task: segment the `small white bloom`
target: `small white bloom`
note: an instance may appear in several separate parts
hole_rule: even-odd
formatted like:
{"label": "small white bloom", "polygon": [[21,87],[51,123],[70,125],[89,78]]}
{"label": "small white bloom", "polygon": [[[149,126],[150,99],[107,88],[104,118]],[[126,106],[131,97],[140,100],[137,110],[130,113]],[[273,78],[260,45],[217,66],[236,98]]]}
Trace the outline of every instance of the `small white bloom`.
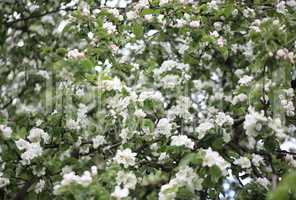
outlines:
{"label": "small white bloom", "polygon": [[36,194],[37,194],[43,191],[43,190],[45,186],[45,182],[42,178],[35,186],[34,190]]}
{"label": "small white bloom", "polygon": [[137,109],[134,113],[134,115],[138,117],[139,118],[145,118],[146,117],[146,113],[141,109]]}
{"label": "small white bloom", "polygon": [[261,166],[259,165],[262,164],[264,163],[264,160],[262,156],[256,154],[252,154],[252,163],[257,167]]}
{"label": "small white bloom", "polygon": [[137,153],[134,153],[130,150],[132,149],[126,148],[128,149],[121,150],[117,150],[116,156],[115,156],[114,160],[119,164],[123,164],[126,169],[129,166],[134,166],[136,163],[135,164],[136,158]]}
{"label": "small white bloom", "polygon": [[106,143],[105,137],[101,135],[97,135],[96,137],[92,139],[93,144],[93,148],[96,149],[100,146]]}
{"label": "small white bloom", "polygon": [[67,128],[71,130],[79,130],[80,128],[79,123],[76,121],[72,119],[68,119],[70,120],[67,120],[66,125]]}
{"label": "small white bloom", "polygon": [[121,188],[120,186],[116,186],[115,189],[115,191],[110,195],[116,198],[117,199],[121,199],[127,197],[129,194],[129,190],[126,188]]}
{"label": "small white bloom", "polygon": [[10,184],[10,180],[9,179],[4,177],[0,177],[0,188],[2,188]]}
{"label": "small white bloom", "polygon": [[172,136],[172,140],[170,145],[173,146],[184,146],[190,149],[193,149],[194,147],[194,142],[189,138],[185,135],[180,135],[176,136]]}
{"label": "small white bloom", "polygon": [[9,127],[5,125],[0,125],[0,132],[2,136],[6,139],[9,139],[10,138],[12,133],[12,129]]}
{"label": "small white bloom", "polygon": [[40,142],[42,138],[44,142],[47,143],[48,143],[50,138],[49,139],[49,135],[42,129],[38,128],[32,128],[29,133],[28,139],[32,142]]}
{"label": "small white bloom", "polygon": [[235,164],[241,166],[243,168],[250,168],[251,167],[251,163],[249,159],[245,157],[240,157],[240,158],[235,160],[234,163]]}
{"label": "small white bloom", "polygon": [[202,139],[205,135],[210,129],[214,128],[214,125],[210,122],[205,122],[201,123],[197,128],[197,131],[199,135],[198,134],[198,139]]}
{"label": "small white bloom", "polygon": [[230,164],[226,162],[223,158],[223,157],[220,156],[218,152],[214,151],[210,148],[209,148],[205,150],[204,149],[205,155],[203,162],[203,166],[206,166],[211,167],[215,165],[220,168],[223,174],[226,175],[227,173],[227,168],[230,167]]}
{"label": "small white bloom", "polygon": [[70,59],[81,59],[85,57],[85,56],[84,52],[80,52],[78,49],[74,49],[72,50],[71,50],[67,53],[67,57]]}
{"label": "small white bloom", "polygon": [[156,130],[156,134],[160,134],[164,135],[168,137],[171,135],[172,128],[172,124],[170,123],[169,119],[165,118],[161,118],[163,119],[160,119],[157,125]]}
{"label": "small white bloom", "polygon": [[249,84],[253,79],[253,77],[252,76],[244,75],[238,82],[239,84],[244,86],[248,86]]}
{"label": "small white bloom", "polygon": [[87,37],[88,35],[88,38],[92,40],[94,38],[94,34],[92,32],[88,32]]}
{"label": "small white bloom", "polygon": [[126,16],[128,20],[132,20],[136,18],[137,18],[137,13],[134,11],[128,11],[126,14]]}
{"label": "small white bloom", "polygon": [[117,174],[116,181],[118,185],[123,185],[124,188],[131,189],[135,189],[137,182],[137,178],[134,173],[130,172],[119,171]]}
{"label": "small white bloom", "polygon": [[97,168],[96,166],[92,166],[91,168],[91,172],[92,176],[96,176],[97,174],[98,169]]}
{"label": "small white bloom", "polygon": [[195,21],[191,21],[189,24],[189,26],[193,28],[197,28],[200,27],[200,21],[194,20]]}
{"label": "small white bloom", "polygon": [[257,178],[256,182],[263,186],[263,187],[268,188],[269,184],[270,186],[270,182],[267,178],[263,177],[265,178]]}
{"label": "small white bloom", "polygon": [[111,22],[106,21],[103,25],[103,27],[107,32],[108,34],[112,34],[112,33],[116,32],[116,25],[115,25]]}

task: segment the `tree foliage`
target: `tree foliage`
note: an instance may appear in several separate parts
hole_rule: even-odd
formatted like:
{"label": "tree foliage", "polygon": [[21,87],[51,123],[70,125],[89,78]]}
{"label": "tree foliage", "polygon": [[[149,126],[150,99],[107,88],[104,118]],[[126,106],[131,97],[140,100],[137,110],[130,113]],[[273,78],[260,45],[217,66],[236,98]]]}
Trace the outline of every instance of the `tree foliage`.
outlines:
{"label": "tree foliage", "polygon": [[78,0],[42,1],[37,0],[5,1],[0,2],[0,93],[0,199],[96,199],[100,200],[117,199],[177,200],[186,199],[253,199],[287,200],[296,198],[295,183],[295,95],[296,81],[295,64],[296,30],[296,0],[281,1],[181,0]]}

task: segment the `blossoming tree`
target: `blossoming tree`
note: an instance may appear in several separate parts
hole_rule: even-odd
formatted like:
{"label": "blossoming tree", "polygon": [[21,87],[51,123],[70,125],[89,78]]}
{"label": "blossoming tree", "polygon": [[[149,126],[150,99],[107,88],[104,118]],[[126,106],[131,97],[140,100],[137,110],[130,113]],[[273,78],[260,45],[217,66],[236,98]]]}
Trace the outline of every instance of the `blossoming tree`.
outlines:
{"label": "blossoming tree", "polygon": [[296,37],[296,0],[247,1],[213,0],[138,0],[60,0],[36,1],[0,1],[1,42],[0,55],[0,199],[73,199],[80,200],[137,199],[158,200],[217,199],[266,199],[275,200],[296,199],[295,156],[295,102],[296,72],[294,74]]}

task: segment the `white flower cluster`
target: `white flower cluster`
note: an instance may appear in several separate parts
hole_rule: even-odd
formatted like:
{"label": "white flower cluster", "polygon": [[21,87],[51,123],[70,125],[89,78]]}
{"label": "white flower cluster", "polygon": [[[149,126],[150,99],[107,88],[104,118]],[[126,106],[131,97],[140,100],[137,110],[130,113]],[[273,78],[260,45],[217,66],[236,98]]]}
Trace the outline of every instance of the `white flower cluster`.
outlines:
{"label": "white flower cluster", "polygon": [[162,102],[164,101],[164,99],[162,95],[159,91],[149,90],[145,91],[142,91],[139,96],[138,101],[141,102],[142,102],[148,99]]}
{"label": "white flower cluster", "polygon": [[115,25],[111,22],[106,21],[105,23],[104,21],[103,28],[108,32],[106,33],[111,34],[115,32],[116,32],[116,25]]}
{"label": "white flower cluster", "polygon": [[88,112],[88,108],[87,106],[83,104],[79,104],[79,106],[77,110],[77,118],[76,120],[70,119],[68,119],[66,123],[66,127],[71,130],[79,130],[86,127],[88,123],[87,112]]}
{"label": "white flower cluster", "polygon": [[214,128],[214,124],[210,122],[207,121],[202,123],[197,127],[196,131],[197,130],[198,135],[198,139],[202,139],[206,134],[207,132],[213,128]]}
{"label": "white flower cluster", "polygon": [[41,141],[42,138],[44,142],[44,143],[48,143],[50,138],[48,134],[42,129],[38,128],[32,128],[29,133],[28,139],[32,142],[36,143],[40,143]]}
{"label": "white flower cluster", "polygon": [[193,104],[190,98],[185,96],[179,96],[177,100],[176,105],[172,106],[168,111],[168,117],[172,120],[174,120],[176,117],[177,116],[182,118],[186,120],[184,121],[192,121],[193,117],[193,116],[189,111]]}
{"label": "white flower cluster", "polygon": [[4,125],[0,125],[0,136],[1,134],[4,139],[9,139],[10,138],[12,133],[12,129],[8,126]]}
{"label": "white flower cluster", "polygon": [[185,135],[179,135],[177,136],[172,136],[171,138],[172,140],[170,144],[172,146],[184,146],[190,149],[193,149],[194,147],[194,142],[189,138]]}
{"label": "white flower cluster", "polygon": [[206,166],[211,167],[215,165],[220,168],[221,171],[223,175],[225,175],[227,174],[227,170],[230,166],[230,164],[223,159],[219,154],[218,152],[214,151],[210,148],[209,148],[205,150],[204,149],[205,155],[203,161],[203,166]]}
{"label": "white flower cluster", "polygon": [[135,189],[137,182],[137,177],[131,172],[118,171],[116,179],[117,186],[116,186],[114,191],[111,195],[117,199],[119,199],[127,197],[129,194],[129,190],[131,189]]}
{"label": "white flower cluster", "polygon": [[230,115],[227,115],[223,112],[218,112],[218,115],[217,113],[215,121],[218,126],[222,127],[224,125],[231,125],[229,126],[233,125],[234,120],[233,119]]}
{"label": "white flower cluster", "polygon": [[236,104],[246,101],[248,97],[247,96],[246,94],[241,93],[233,97],[232,101],[230,102],[234,105],[238,105]]}
{"label": "white flower cluster", "polygon": [[72,171],[67,173],[63,175],[63,177],[62,181],[58,184],[54,186],[54,193],[57,194],[59,193],[59,189],[65,186],[72,184],[78,184],[84,186],[82,187],[86,187],[92,183],[93,179],[93,177],[97,175],[97,168],[96,166],[92,166],[90,171],[84,171],[83,175],[80,176],[75,174],[76,173]]}
{"label": "white flower cluster", "polygon": [[10,180],[8,178],[2,177],[2,175],[0,172],[0,189],[5,187],[6,186],[10,184]]}
{"label": "white flower cluster", "polygon": [[286,115],[290,117],[294,116],[295,114],[295,109],[293,101],[294,95],[294,90],[292,88],[288,88],[290,89],[285,90],[286,95],[281,95],[279,96],[281,105],[282,105],[286,112]]}
{"label": "white flower cluster", "polygon": [[173,70],[177,70],[181,71],[183,76],[189,71],[190,67],[188,64],[180,63],[176,61],[172,60],[167,60],[163,62],[160,67],[155,69],[154,72],[154,77],[158,79],[159,78],[163,78],[160,76],[164,73],[167,73]]}
{"label": "white flower cluster", "polygon": [[289,50],[285,48],[283,49],[279,49],[276,53],[276,58],[279,59],[283,59],[293,64],[294,64],[294,62],[295,56],[293,52],[289,52]]}
{"label": "white flower cluster", "polygon": [[25,150],[21,155],[22,160],[22,164],[27,165],[31,163],[31,160],[42,155],[43,151],[41,145],[40,147],[40,143],[31,143],[23,139],[20,139],[15,142],[18,149],[22,151]]}
{"label": "white flower cluster", "polygon": [[93,148],[96,149],[100,146],[106,143],[105,137],[101,135],[98,135],[92,139],[93,144]]}
{"label": "white flower cluster", "polygon": [[101,3],[101,5],[104,5],[102,6],[103,8],[105,4],[107,6],[105,7],[118,8],[126,8],[128,5],[129,4],[133,1],[130,0],[103,0]]}
{"label": "white flower cluster", "polygon": [[126,148],[128,149],[121,150],[117,150],[116,156],[114,157],[114,161],[119,164],[124,164],[122,165],[126,168],[130,166],[134,166],[136,164],[135,160],[136,162],[136,157],[137,153],[134,153],[130,150],[132,149]]}
{"label": "white flower cluster", "polygon": [[37,184],[35,186],[34,190],[36,194],[37,194],[41,193],[44,189],[45,185],[45,181],[42,179],[40,180],[39,180]]}
{"label": "white flower cluster", "polygon": [[248,86],[253,79],[253,77],[252,76],[244,75],[243,77],[239,79],[238,83],[241,85],[246,86]]}
{"label": "white flower cluster", "polygon": [[261,131],[263,124],[267,122],[267,118],[264,115],[263,111],[260,113],[256,112],[253,107],[249,107],[248,112],[249,112],[245,117],[244,126],[243,126],[246,131],[246,134],[249,136],[255,136]]}
{"label": "white flower cluster", "polygon": [[176,174],[175,178],[171,179],[169,183],[161,186],[161,188],[159,194],[159,200],[173,200],[176,198],[177,188],[184,186],[188,187],[191,190],[201,190],[202,188],[201,184],[203,180],[197,175],[191,167],[185,166],[186,167],[181,167],[177,174]]}
{"label": "white flower cluster", "polygon": [[111,90],[117,91],[121,91],[122,87],[123,87],[121,82],[119,78],[117,77],[112,78],[114,79],[108,80],[102,80],[98,82],[98,89],[104,91],[113,91]]}
{"label": "white flower cluster", "polygon": [[164,136],[169,137],[171,136],[173,127],[172,123],[170,123],[170,120],[166,118],[163,118],[159,120],[157,124],[156,129],[155,131],[157,136],[160,135],[166,135]]}
{"label": "white flower cluster", "polygon": [[72,50],[71,50],[67,53],[67,57],[70,59],[81,59],[85,57],[85,56],[84,52],[80,52],[78,49],[74,49]]}
{"label": "white flower cluster", "polygon": [[241,157],[237,159],[234,161],[234,164],[241,166],[243,168],[250,168],[251,166],[251,162],[248,158],[244,157]]}
{"label": "white flower cluster", "polygon": [[29,141],[23,140],[25,139],[20,139],[15,142],[18,149],[22,151],[25,150],[21,155],[22,160],[22,164],[26,165],[31,163],[31,160],[42,155],[43,151],[41,146],[40,144],[43,139],[44,144],[49,142],[49,135],[43,130],[39,128],[32,128],[29,133],[28,140],[29,138]]}

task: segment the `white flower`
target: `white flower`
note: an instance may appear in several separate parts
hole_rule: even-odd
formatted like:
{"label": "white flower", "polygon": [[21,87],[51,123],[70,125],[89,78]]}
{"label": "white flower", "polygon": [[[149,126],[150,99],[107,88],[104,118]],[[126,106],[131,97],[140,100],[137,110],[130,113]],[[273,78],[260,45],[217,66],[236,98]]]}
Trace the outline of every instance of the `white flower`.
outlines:
{"label": "white flower", "polygon": [[91,168],[91,172],[92,176],[96,176],[97,174],[97,170],[98,170],[96,166],[92,166]]}
{"label": "white flower", "polygon": [[165,151],[163,154],[162,152],[159,156],[158,160],[161,161],[165,160],[165,159],[169,158],[169,156]]}
{"label": "white flower", "polygon": [[128,149],[121,150],[117,150],[116,156],[115,156],[114,160],[119,164],[123,164],[126,169],[129,166],[134,166],[135,164],[136,157],[137,153],[134,153],[130,150],[132,149],[126,148]]}
{"label": "white flower", "polygon": [[248,86],[249,84],[253,79],[253,77],[251,76],[245,75],[240,79],[239,79],[238,83],[241,85]]}
{"label": "white flower", "polygon": [[159,5],[161,6],[166,4],[170,1],[168,0],[160,0]]}
{"label": "white flower", "polygon": [[127,197],[129,194],[129,189],[125,188],[121,188],[120,186],[116,186],[115,189],[115,191],[110,195],[116,198],[117,199],[121,199]]}
{"label": "white flower", "polygon": [[288,154],[285,156],[285,160],[287,160],[295,169],[296,165],[296,161],[293,156],[293,155]]}
{"label": "white flower", "polygon": [[241,94],[234,96],[231,103],[234,105],[238,104],[238,103],[246,101],[248,97],[246,97],[248,96],[242,93]]}
{"label": "white flower", "polygon": [[79,179],[77,181],[78,184],[80,184],[85,187],[91,184],[92,180],[92,177],[90,172],[89,171],[85,171],[81,177],[79,177]]}
{"label": "white flower", "polygon": [[21,156],[23,164],[30,164],[30,161],[33,159],[42,155],[43,151],[39,143],[29,143],[26,148],[26,150],[23,154],[22,152]]}
{"label": "white flower", "polygon": [[246,131],[246,134],[249,136],[256,136],[258,131],[260,131],[263,123],[267,121],[267,118],[265,117],[263,112],[259,113],[254,110],[255,109],[251,107],[250,106],[248,110],[249,112],[250,113],[245,116],[244,126],[243,126]]}
{"label": "white flower", "polygon": [[250,168],[251,167],[251,163],[249,159],[245,157],[240,157],[240,158],[235,160],[234,163],[235,164],[241,166],[243,168]]}
{"label": "white flower", "polygon": [[12,129],[9,127],[5,125],[0,125],[0,132],[4,138],[5,139],[9,139],[10,138],[12,133]]}
{"label": "white flower", "polygon": [[27,141],[23,139],[20,139],[15,142],[17,147],[19,150],[23,150],[27,148],[28,148],[28,147],[30,143]]}
{"label": "white flower", "polygon": [[216,117],[215,123],[216,122],[218,126],[223,126],[224,124],[231,125],[232,125],[234,121],[233,122],[233,118],[228,115],[227,115],[223,112],[219,112]]}
{"label": "white flower", "polygon": [[42,155],[43,151],[39,143],[31,143],[22,139],[20,139],[15,142],[18,149],[22,151],[23,150],[25,150],[25,152],[21,154],[21,156],[23,164],[30,164],[30,161],[33,159]]}
{"label": "white flower", "polygon": [[170,119],[165,118],[161,118],[163,119],[160,119],[157,125],[156,130],[156,134],[160,134],[164,135],[168,137],[171,135],[172,125],[169,120]]}
{"label": "white flower", "polygon": [[185,166],[186,167],[181,167],[180,169],[176,175],[175,180],[176,180],[178,184],[183,185],[187,185],[191,187],[193,187],[194,179],[198,178],[197,174],[194,171],[191,167]]}
{"label": "white flower", "polygon": [[284,1],[279,1],[276,6],[276,10],[278,13],[285,14],[287,11],[286,6],[286,2]]}
{"label": "white flower", "polygon": [[44,142],[47,143],[49,142],[49,138],[50,139],[48,134],[42,129],[38,128],[32,128],[29,133],[28,139],[32,142],[36,143],[37,142],[41,142],[41,140],[42,138]]}
{"label": "white flower", "polygon": [[105,21],[107,22],[104,22],[103,27],[107,32],[108,34],[112,34],[112,33],[116,32],[116,26],[115,24],[114,26],[112,22]]}
{"label": "white flower", "polygon": [[254,166],[259,167],[261,163],[262,165],[264,162],[264,160],[262,156],[256,154],[252,154],[252,164],[253,162]]}
{"label": "white flower", "polygon": [[69,185],[73,183],[76,183],[81,185],[85,187],[92,183],[92,177],[90,172],[89,171],[85,171],[82,176],[79,176],[74,173],[76,172],[70,172],[63,175],[63,180],[61,182],[61,186],[65,186]]}
{"label": "white flower", "polygon": [[0,188],[2,188],[10,184],[10,180],[9,179],[4,177],[0,177]]}
{"label": "white flower", "polygon": [[197,28],[200,27],[200,21],[194,20],[195,21],[191,21],[189,24],[189,26],[193,28]]}
{"label": "white flower", "polygon": [[254,44],[251,40],[249,41],[244,45],[240,45],[239,48],[239,49],[243,51],[243,55],[247,58],[251,60],[255,59],[254,58],[253,54],[254,48]]}
{"label": "white flower", "polygon": [[194,147],[194,142],[189,138],[185,135],[180,135],[176,136],[172,136],[172,140],[170,145],[173,146],[184,146],[190,149],[193,149]]}
{"label": "white flower", "polygon": [[225,161],[216,151],[214,151],[210,148],[209,148],[205,150],[204,149],[205,155],[203,162],[203,166],[206,166],[211,167],[215,165],[220,168],[223,174],[226,175],[227,173],[227,168],[230,167],[230,164]]}
{"label": "white flower", "polygon": [[108,91],[114,90],[117,91],[121,91],[122,87],[122,85],[120,79],[117,77],[115,77],[111,80],[103,80],[98,83],[98,89],[100,89]]}
{"label": "white flower", "polygon": [[205,122],[201,123],[197,128],[197,131],[199,135],[198,134],[198,139],[202,139],[205,135],[210,129],[214,128],[214,125],[210,122]]}
{"label": "white flower", "polygon": [[171,200],[175,199],[176,195],[176,189],[180,187],[186,186],[187,187],[192,191],[197,190],[202,190],[202,179],[199,178],[192,168],[187,166],[182,166],[177,173],[175,178],[171,179],[168,184],[162,185],[159,194],[159,200]]}
{"label": "white flower", "polygon": [[34,190],[36,194],[37,192],[37,194],[41,192],[42,192],[45,186],[45,182],[42,178],[35,186]]}
{"label": "white flower", "polygon": [[94,33],[90,32],[89,31],[87,35],[89,39],[93,39],[94,37]]}
{"label": "white flower", "polygon": [[124,8],[128,6],[128,4],[132,2],[131,0],[108,0],[106,1],[106,5],[107,7],[116,8]]}
{"label": "white flower", "polygon": [[137,18],[137,13],[134,11],[128,11],[126,14],[126,16],[128,20],[132,20],[136,18]]}
{"label": "white flower", "polygon": [[139,96],[138,101],[142,102],[146,100],[147,99],[155,100],[157,101],[161,101],[162,103],[163,99],[163,98],[162,94],[158,91],[144,91],[142,92],[141,92]]}
{"label": "white flower", "polygon": [[267,178],[263,177],[265,178],[258,177],[260,178],[257,178],[256,182],[263,186],[263,187],[268,188],[269,184],[270,186],[270,182]]}
{"label": "white flower", "polygon": [[120,171],[117,174],[116,181],[118,185],[123,185],[124,188],[131,189],[135,189],[137,182],[137,178],[132,172],[128,172]]}
{"label": "white flower", "polygon": [[67,128],[71,130],[79,130],[80,128],[78,121],[72,120],[74,119],[69,119],[68,121],[67,119],[66,126]]}
{"label": "white flower", "polygon": [[134,113],[135,116],[139,118],[145,118],[146,117],[146,113],[141,109],[137,109]]}
{"label": "white flower", "polygon": [[160,82],[163,87],[163,88],[167,89],[171,89],[175,88],[179,83],[180,85],[180,77],[176,75],[166,75],[166,76],[161,78],[160,81]]}
{"label": "white flower", "polygon": [[70,50],[67,54],[67,57],[71,59],[80,59],[85,57],[85,56],[84,52],[79,52],[79,50],[77,49],[72,49],[74,50]]}
{"label": "white flower", "polygon": [[93,148],[96,149],[100,146],[106,143],[105,137],[101,135],[97,135],[96,137],[92,139],[93,144]]}
{"label": "white flower", "polygon": [[217,40],[217,42],[218,46],[223,47],[225,44],[225,39],[223,37],[219,37]]}

